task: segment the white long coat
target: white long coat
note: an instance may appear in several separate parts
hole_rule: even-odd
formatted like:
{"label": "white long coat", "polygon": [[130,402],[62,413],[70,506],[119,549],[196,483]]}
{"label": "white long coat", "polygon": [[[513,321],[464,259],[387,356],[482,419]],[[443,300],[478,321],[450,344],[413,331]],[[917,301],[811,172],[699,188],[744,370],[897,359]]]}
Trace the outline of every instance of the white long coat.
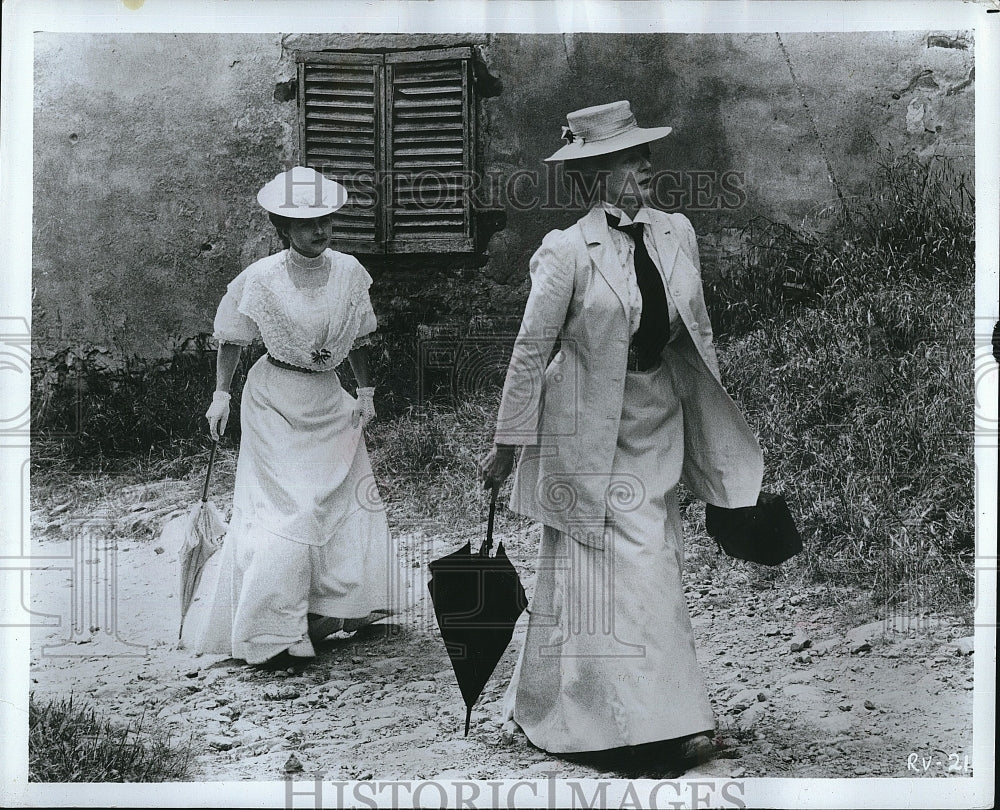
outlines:
{"label": "white long coat", "polygon": [[[621,413],[630,334],[626,280],[603,209],[595,208],[568,229],[550,231],[530,261],[532,287],[506,375],[495,438],[496,443],[525,446],[514,479],[510,509],[567,533],[587,545],[601,548],[603,533],[597,530],[615,496],[609,488]],[[764,462],[757,439],[721,383],[710,321],[705,307],[696,239],[691,223],[684,215],[649,211],[657,263],[669,297],[686,329],[669,346],[671,376],[683,404],[684,456],[682,479],[695,496],[723,508],[754,505],[760,490]],[[557,337],[561,347],[549,363]]]}

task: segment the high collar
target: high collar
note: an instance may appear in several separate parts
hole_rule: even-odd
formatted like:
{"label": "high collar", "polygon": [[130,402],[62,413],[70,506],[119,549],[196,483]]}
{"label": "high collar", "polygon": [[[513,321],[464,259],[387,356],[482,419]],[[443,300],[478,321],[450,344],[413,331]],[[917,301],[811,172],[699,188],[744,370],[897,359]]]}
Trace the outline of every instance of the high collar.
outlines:
{"label": "high collar", "polygon": [[326,262],[325,251],[315,257],[307,257],[297,251],[293,247],[289,247],[288,252],[288,262],[291,267],[297,270],[306,271],[313,271],[321,269],[326,266]]}
{"label": "high collar", "polygon": [[607,214],[618,219],[620,225],[624,226],[635,223],[651,224],[651,221],[649,209],[645,207],[639,209],[634,218],[631,218],[627,215],[619,208],[607,202],[602,202],[601,207]]}

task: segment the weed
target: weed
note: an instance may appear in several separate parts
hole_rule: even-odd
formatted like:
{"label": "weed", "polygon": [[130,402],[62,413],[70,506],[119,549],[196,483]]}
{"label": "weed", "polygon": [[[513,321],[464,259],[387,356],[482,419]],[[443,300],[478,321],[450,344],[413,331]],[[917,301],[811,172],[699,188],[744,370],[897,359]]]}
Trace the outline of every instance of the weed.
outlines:
{"label": "weed", "polygon": [[143,782],[176,781],[188,777],[191,757],[190,741],[186,747],[173,746],[169,737],[159,732],[143,731],[143,718],[123,726],[97,716],[93,708],[74,701],[73,697],[49,701],[36,700],[33,695],[29,700],[29,760],[28,779],[35,782]]}

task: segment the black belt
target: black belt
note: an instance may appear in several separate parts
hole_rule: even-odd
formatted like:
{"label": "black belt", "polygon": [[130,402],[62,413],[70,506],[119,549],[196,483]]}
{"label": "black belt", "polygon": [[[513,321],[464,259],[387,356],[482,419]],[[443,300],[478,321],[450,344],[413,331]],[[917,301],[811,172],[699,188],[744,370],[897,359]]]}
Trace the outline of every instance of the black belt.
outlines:
{"label": "black belt", "polygon": [[298,372],[312,374],[328,370],[326,369],[314,369],[293,365],[277,359],[268,353],[266,356],[268,361],[277,367]]}
{"label": "black belt", "polygon": [[630,343],[628,351],[626,371],[631,372],[646,372],[656,368],[660,363],[660,359],[658,355],[651,360],[644,360],[640,358],[640,354],[635,345]]}

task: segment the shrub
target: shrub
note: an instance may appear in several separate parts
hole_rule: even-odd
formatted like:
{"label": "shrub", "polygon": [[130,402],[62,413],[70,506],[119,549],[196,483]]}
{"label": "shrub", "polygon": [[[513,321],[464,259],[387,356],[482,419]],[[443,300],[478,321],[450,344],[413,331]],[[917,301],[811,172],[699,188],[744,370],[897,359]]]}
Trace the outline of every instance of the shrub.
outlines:
{"label": "shrub", "polygon": [[[881,164],[871,195],[855,203],[842,227],[853,239],[802,237],[782,229],[777,263],[759,264],[752,250],[743,275],[729,279],[726,295],[747,289],[749,301],[721,303],[730,336],[721,347],[723,377],[760,436],[765,453],[767,485],[789,494],[807,541],[806,564],[817,578],[864,582],[882,600],[902,599],[917,586],[930,602],[970,596],[974,547],[972,429],[973,214],[971,197],[963,179],[909,157]],[[810,295],[791,302],[781,291],[790,278],[805,285]]]}
{"label": "shrub", "polygon": [[[81,357],[66,349],[54,357],[33,359],[32,380],[32,432],[42,457],[57,457],[73,467],[103,469],[125,459],[153,455],[175,457],[204,446],[208,440],[203,416],[214,390],[215,354],[208,346],[208,335],[203,335],[176,346],[170,358],[150,359],[131,357],[116,365],[109,364],[93,352]],[[234,397],[230,433],[239,435],[238,397]]]}
{"label": "shrub", "polygon": [[369,445],[374,471],[384,498],[405,504],[408,518],[438,522],[442,527],[467,522],[470,516],[481,512],[484,496],[476,474],[479,458],[492,447],[492,438],[499,401],[499,391],[471,392],[467,399],[454,405],[428,405],[420,409],[413,408],[395,418],[375,421],[369,431]]}

